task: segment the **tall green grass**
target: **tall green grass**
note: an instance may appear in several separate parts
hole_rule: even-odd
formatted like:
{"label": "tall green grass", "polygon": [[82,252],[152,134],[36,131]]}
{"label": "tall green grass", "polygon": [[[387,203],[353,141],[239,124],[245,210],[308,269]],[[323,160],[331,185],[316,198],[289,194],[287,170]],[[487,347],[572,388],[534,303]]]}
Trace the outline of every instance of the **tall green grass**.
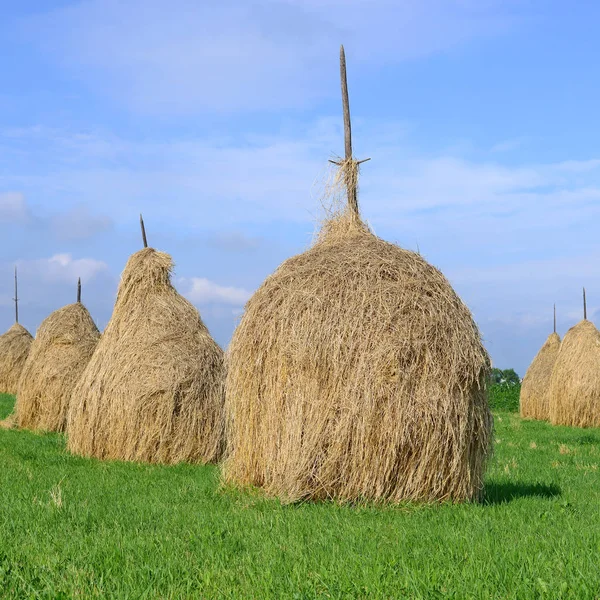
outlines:
{"label": "tall green grass", "polygon": [[517,384],[501,383],[499,384],[491,384],[489,387],[489,397],[490,407],[494,410],[512,412],[519,412],[519,402],[521,385]]}
{"label": "tall green grass", "polygon": [[[522,420],[513,413],[495,412],[495,451],[486,480],[486,496],[484,502],[463,505],[339,506],[331,503],[282,505],[259,494],[220,489],[217,468],[186,465],[173,467],[101,462],[68,455],[62,436],[0,430],[0,598],[388,598],[507,598],[592,599],[600,596],[600,430],[579,430]],[[0,407],[5,416],[10,410],[12,401],[2,397]]]}

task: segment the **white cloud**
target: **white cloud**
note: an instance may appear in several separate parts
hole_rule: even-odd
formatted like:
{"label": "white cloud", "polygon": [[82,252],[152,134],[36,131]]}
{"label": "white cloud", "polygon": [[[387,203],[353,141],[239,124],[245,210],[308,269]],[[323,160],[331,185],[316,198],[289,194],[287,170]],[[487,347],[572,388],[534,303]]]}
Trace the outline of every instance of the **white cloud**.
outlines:
{"label": "white cloud", "polygon": [[[314,220],[319,211],[320,181],[332,149],[341,149],[340,119],[325,118],[316,121],[302,133],[261,136],[241,133],[236,140],[207,138],[163,142],[148,140],[141,142],[108,136],[62,132],[51,134],[44,141],[36,137],[36,145],[56,161],[47,175],[32,175],[28,169],[0,177],[0,186],[26,189],[33,196],[57,198],[78,198],[82,206],[101,206],[117,221],[132,221],[141,210],[159,219],[188,224],[194,221],[221,231],[239,231],[241,224],[272,222],[279,219],[298,221]],[[508,215],[515,216],[510,225],[516,229],[541,229],[595,216],[600,196],[600,159],[508,166],[499,161],[476,161],[446,154],[422,157],[410,150],[401,133],[391,139],[386,130],[402,131],[401,124],[359,121],[355,128],[358,144],[357,155],[369,155],[374,159],[363,167],[361,178],[361,202],[365,216],[372,221],[403,226],[418,218],[418,212],[446,211],[444,229],[452,220],[462,229],[480,221],[482,226]],[[98,217],[79,207],[59,219],[63,230],[74,229],[73,220],[92,221],[82,228],[86,231],[108,227],[110,219]],[[222,232],[215,240],[223,245],[250,246],[256,240]],[[452,210],[468,212],[468,216],[451,214]],[[98,148],[105,148],[107,153],[98,155]],[[362,148],[377,149],[368,154]]]}
{"label": "white cloud", "polygon": [[29,221],[30,216],[24,195],[22,193],[14,192],[5,192],[0,194],[0,222],[17,223]]}
{"label": "white cloud", "polygon": [[476,39],[497,35],[513,28],[518,21],[513,8],[498,0],[475,6],[463,0],[375,0],[368,2],[361,0],[229,0],[225,2],[213,0],[176,0],[166,3],[162,0],[87,0],[52,11],[31,20],[25,30],[30,40],[42,44],[44,50],[93,86],[140,110],[163,113],[192,112],[205,109],[221,111],[249,111],[288,107],[303,107],[324,95],[336,94],[337,54],[340,42],[346,43],[353,69],[369,68],[373,64],[384,65],[445,51]]}
{"label": "white cloud", "polygon": [[64,253],[54,255],[49,258],[17,261],[21,275],[33,278],[40,278],[44,281],[50,283],[63,283],[75,285],[79,276],[84,283],[92,280],[100,274],[108,271],[108,265],[102,261],[90,258],[86,258],[74,259],[71,254]]}
{"label": "white cloud", "polygon": [[244,305],[251,295],[251,292],[242,288],[230,286],[222,286],[205,278],[199,278],[195,277],[183,282],[188,284],[189,288],[184,295],[193,303],[202,304],[213,304],[211,303],[234,305]]}

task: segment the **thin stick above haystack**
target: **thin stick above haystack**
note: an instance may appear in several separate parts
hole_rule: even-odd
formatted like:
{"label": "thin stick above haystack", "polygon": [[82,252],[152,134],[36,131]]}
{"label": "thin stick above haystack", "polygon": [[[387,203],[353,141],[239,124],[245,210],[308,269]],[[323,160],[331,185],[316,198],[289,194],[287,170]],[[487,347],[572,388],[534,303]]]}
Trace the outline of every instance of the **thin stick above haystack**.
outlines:
{"label": "thin stick above haystack", "polygon": [[99,458],[168,463],[183,461],[209,462],[219,460],[223,447],[224,358],[222,351],[210,335],[195,307],[176,292],[171,282],[172,258],[148,246],[130,257],[122,275],[113,314],[91,359],[74,390],[67,424],[68,448],[75,453]]}
{"label": "thin stick above haystack", "polygon": [[553,368],[560,349],[561,342],[556,330],[556,310],[554,306],[554,332],[550,334],[530,365],[522,382],[520,393],[520,413],[522,417],[543,420],[549,420],[550,384]]}
{"label": "thin stick above haystack", "polygon": [[15,307],[15,322],[4,334],[0,336],[0,393],[17,394],[18,382],[28,356],[33,339],[31,335],[23,326],[19,324],[18,299],[18,289],[17,268],[15,267],[14,285],[15,293],[14,299]]}
{"label": "thin stick above haystack", "polygon": [[557,424],[581,427],[600,427],[600,333],[592,322],[587,320],[587,310],[584,291],[584,319],[569,330],[564,337],[552,373],[550,389],[550,420],[552,424]]}
{"label": "thin stick above haystack", "polygon": [[[285,501],[332,498],[341,501],[374,500],[468,500],[477,496],[482,487],[484,468],[490,449],[492,422],[485,386],[489,375],[489,359],[471,314],[441,273],[417,254],[376,238],[360,218],[356,190],[359,163],[352,157],[348,103],[343,92],[347,156],[339,162],[338,180],[346,191],[347,209],[327,220],[311,250],[285,261],[250,299],[229,348],[226,398],[228,454],[222,468],[225,481],[238,486],[255,485]],[[342,90],[346,89],[343,47],[341,51]]]}
{"label": "thin stick above haystack", "polygon": [[92,356],[100,337],[100,333],[87,309],[81,302],[81,284],[79,279],[77,289],[77,301],[51,313],[42,323],[38,329],[19,382],[16,406],[16,422],[19,427],[29,429],[61,432],[65,430],[67,414],[73,389]]}

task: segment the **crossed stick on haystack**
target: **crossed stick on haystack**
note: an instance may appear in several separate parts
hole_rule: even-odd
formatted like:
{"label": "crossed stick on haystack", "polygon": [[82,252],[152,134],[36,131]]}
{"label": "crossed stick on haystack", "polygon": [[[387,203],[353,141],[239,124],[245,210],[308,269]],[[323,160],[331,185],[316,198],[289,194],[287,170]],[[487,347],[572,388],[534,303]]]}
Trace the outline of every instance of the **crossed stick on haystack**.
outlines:
{"label": "crossed stick on haystack", "polygon": [[340,49],[340,71],[343,111],[344,125],[345,151],[345,157],[343,161],[330,160],[330,162],[340,167],[343,171],[343,175],[346,185],[347,191],[348,203],[354,215],[359,217],[359,210],[357,196],[358,170],[358,166],[363,163],[370,160],[370,157],[359,161],[354,160],[352,153],[352,145],[351,124],[347,81],[345,53],[343,44]]}

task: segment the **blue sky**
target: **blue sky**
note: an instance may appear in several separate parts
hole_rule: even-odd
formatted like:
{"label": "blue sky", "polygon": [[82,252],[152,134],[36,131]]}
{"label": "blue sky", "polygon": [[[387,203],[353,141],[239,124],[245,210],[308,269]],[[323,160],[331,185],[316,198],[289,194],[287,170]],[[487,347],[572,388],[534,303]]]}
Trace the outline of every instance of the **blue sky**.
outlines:
{"label": "blue sky", "polygon": [[581,318],[581,286],[588,290],[588,315],[598,323],[600,315],[600,239],[600,136],[595,126],[600,98],[598,70],[600,4],[583,0],[576,3],[541,0],[209,0],[86,0],[0,0],[0,308],[0,330],[12,325],[12,268],[20,266],[21,322],[33,331],[48,313],[74,299],[77,276],[82,276],[84,300],[101,328],[110,317],[119,275],[129,255],[141,247],[137,214],[144,212],[150,245],[171,253],[176,263],[175,284],[198,308],[217,340],[225,347],[248,296],[284,259],[308,247],[322,212],[319,198],[328,158],[343,151],[338,74],[338,44],[345,43],[356,156],[373,158],[362,170],[360,199],[363,215],[379,236],[420,252],[442,270],[474,313],[496,366],[516,368],[521,375],[552,328],[552,304],[556,301],[561,335]]}

